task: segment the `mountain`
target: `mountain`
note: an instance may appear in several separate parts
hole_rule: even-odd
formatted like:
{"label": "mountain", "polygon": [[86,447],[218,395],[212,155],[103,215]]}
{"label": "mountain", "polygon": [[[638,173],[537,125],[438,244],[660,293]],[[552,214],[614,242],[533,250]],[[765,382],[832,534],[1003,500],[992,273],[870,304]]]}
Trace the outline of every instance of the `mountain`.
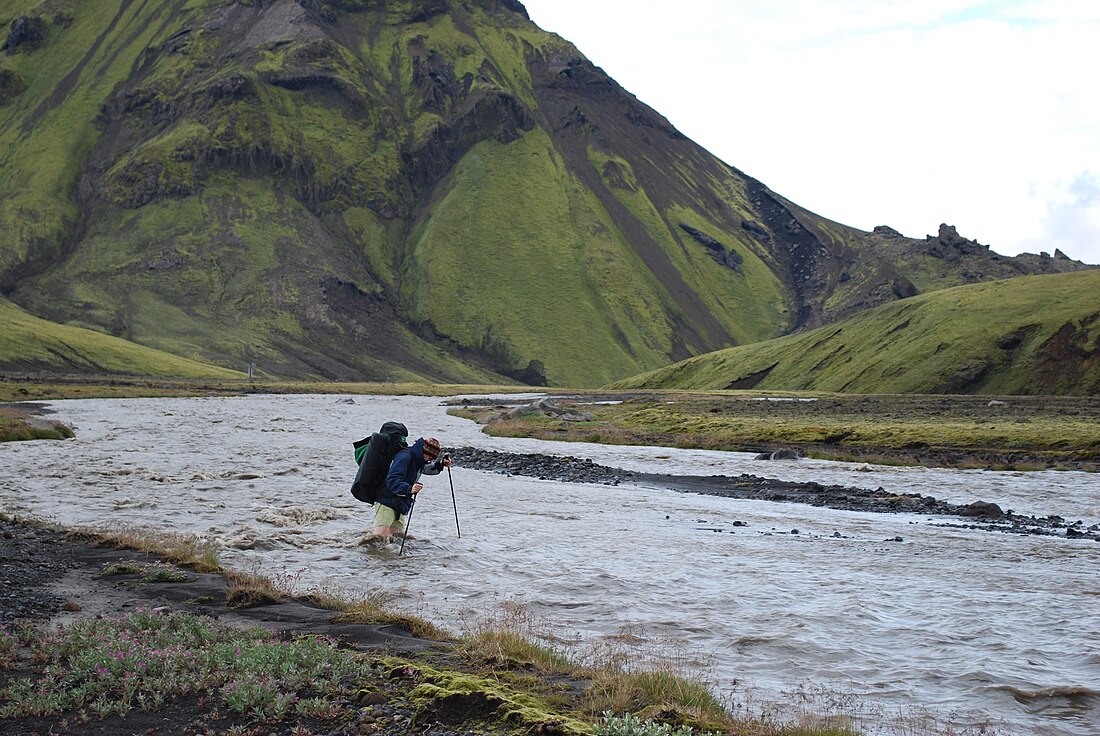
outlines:
{"label": "mountain", "polygon": [[1018,278],[950,288],[883,305],[813,330],[704,355],[613,384],[614,388],[803,390],[860,393],[939,393],[1100,395],[1100,270]]}
{"label": "mountain", "polygon": [[[516,0],[99,0],[0,0],[0,277],[0,295],[40,318],[105,333],[166,352],[242,370],[252,360],[271,375],[355,380],[419,380],[595,386],[707,352],[818,326],[877,305],[954,285],[1085,267],[1060,255],[1006,258],[942,225],[936,236],[912,241],[885,227],[865,233],[810,213],[696,145],[589,62],[569,42],[539,29]],[[19,358],[0,356],[1,369]]]}

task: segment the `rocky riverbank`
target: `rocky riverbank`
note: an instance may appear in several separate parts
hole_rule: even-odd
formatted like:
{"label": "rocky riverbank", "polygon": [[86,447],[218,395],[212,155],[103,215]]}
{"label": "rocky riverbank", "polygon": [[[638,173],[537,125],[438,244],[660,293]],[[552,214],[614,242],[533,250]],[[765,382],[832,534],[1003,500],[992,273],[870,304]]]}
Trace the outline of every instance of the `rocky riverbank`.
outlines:
{"label": "rocky riverbank", "polygon": [[882,513],[906,513],[941,518],[939,523],[1014,534],[1051,536],[1100,541],[1100,524],[1090,526],[1055,515],[1040,517],[1023,515],[1000,508],[997,504],[979,500],[966,504],[955,504],[918,494],[892,494],[881,488],[871,489],[857,487],[783,481],[744,474],[737,476],[690,476],[641,473],[597,464],[589,459],[541,454],[517,454],[463,447],[453,451],[455,462],[463,467],[503,474],[569,482],[612,485],[628,484],[734,498],[805,504],[843,510]]}

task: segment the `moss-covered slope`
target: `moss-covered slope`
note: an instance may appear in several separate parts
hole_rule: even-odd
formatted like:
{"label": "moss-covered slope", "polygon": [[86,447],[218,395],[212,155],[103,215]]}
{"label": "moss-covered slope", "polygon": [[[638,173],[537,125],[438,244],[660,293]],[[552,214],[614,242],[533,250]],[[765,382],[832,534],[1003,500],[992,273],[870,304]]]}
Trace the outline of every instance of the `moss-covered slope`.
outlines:
{"label": "moss-covered slope", "polygon": [[90,330],[52,323],[27,314],[9,301],[0,298],[0,354],[12,357],[5,363],[8,370],[31,372],[79,373],[84,372],[103,374],[115,373],[137,375],[231,379],[244,377],[244,373],[181,357],[135,344],[115,337]]}
{"label": "moss-covered slope", "polygon": [[732,348],[688,360],[614,384],[616,388],[736,389],[804,390],[867,393],[1100,394],[1100,270],[1076,273],[1027,277],[956,287],[877,307],[831,325],[753,345]]}
{"label": "moss-covered slope", "polygon": [[[298,377],[595,385],[724,347],[763,340],[923,291],[988,278],[1080,267],[1064,258],[1004,259],[946,230],[927,243],[856,231],[804,211],[695,145],[584,59],[571,44],[534,26],[516,0],[169,0],[153,3],[130,0],[0,0],[0,183],[0,293],[43,319],[96,329],[170,353],[239,367],[253,360],[269,372]],[[0,369],[19,357],[0,355]]]}

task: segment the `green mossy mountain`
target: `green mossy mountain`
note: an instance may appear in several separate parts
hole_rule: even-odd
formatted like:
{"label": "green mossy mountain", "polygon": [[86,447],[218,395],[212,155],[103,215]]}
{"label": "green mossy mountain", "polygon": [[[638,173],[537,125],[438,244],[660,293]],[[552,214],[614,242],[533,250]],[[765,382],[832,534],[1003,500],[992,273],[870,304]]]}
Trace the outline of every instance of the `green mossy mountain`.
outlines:
{"label": "green mossy mountain", "polygon": [[[691,142],[561,39],[536,27],[517,0],[99,0],[0,0],[0,157],[0,294],[39,318],[97,331],[180,356],[240,369],[253,360],[267,373],[303,378],[598,385],[710,351],[753,343],[830,322],[875,306],[957,284],[1085,267],[1060,255],[1005,258],[943,226],[936,237],[911,241],[884,227],[865,233],[809,213]],[[16,366],[19,356],[4,355],[0,368]]]}
{"label": "green mossy mountain", "polygon": [[1017,278],[950,288],[886,304],[816,329],[768,341],[707,354],[613,384],[618,389],[734,389],[793,390],[858,393],[966,393],[1004,395],[1062,394],[1067,395],[1100,395],[1100,270],[1082,272]]}

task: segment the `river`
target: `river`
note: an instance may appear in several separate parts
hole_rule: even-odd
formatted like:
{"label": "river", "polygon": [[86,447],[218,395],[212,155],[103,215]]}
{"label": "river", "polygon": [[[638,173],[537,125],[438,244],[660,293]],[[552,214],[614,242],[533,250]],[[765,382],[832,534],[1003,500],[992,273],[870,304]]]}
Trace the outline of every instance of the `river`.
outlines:
{"label": "river", "polygon": [[638,647],[640,654],[674,659],[732,701],[757,709],[805,696],[807,709],[837,708],[854,716],[865,733],[912,733],[907,718],[973,733],[990,724],[996,733],[1092,736],[1100,732],[1100,544],[1085,540],[1011,535],[950,526],[959,520],[856,512],[680,493],[657,488],[574,484],[454,468],[452,475],[462,532],[458,538],[447,475],[428,477],[410,525],[413,538],[402,555],[355,544],[372,523],[371,512],[347,492],[355,470],[351,444],[387,420],[403,421],[414,437],[436,435],[446,446],[579,456],[606,465],[647,472],[700,475],[748,473],[932,495],[953,502],[992,501],[1021,513],[1100,521],[1100,477],[1080,472],[1001,472],[885,467],[809,460],[763,463],[750,454],[489,438],[473,422],[449,416],[437,397],[262,396],[223,398],[52,401],[57,418],[76,427],[77,440],[0,444],[0,510],[108,530],[134,525],[195,534],[221,544],[223,564],[290,579],[300,590],[387,591],[392,604],[454,630],[518,603],[560,638],[579,640],[578,651]]}

